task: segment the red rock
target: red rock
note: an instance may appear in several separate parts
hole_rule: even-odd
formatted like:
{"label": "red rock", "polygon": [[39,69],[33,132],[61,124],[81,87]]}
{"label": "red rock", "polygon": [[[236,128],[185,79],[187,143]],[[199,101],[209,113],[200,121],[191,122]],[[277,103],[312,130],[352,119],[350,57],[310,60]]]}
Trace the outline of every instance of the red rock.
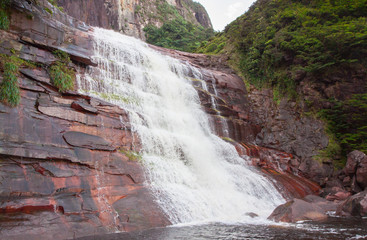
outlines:
{"label": "red rock", "polygon": [[351,175],[355,174],[358,167],[360,163],[366,156],[365,154],[359,151],[354,151],[348,154],[346,166],[345,165],[344,171],[347,175]]}
{"label": "red rock", "polygon": [[85,111],[91,113],[97,113],[98,111],[98,110],[89,104],[83,101],[79,101],[81,100],[77,101],[73,101],[71,105],[72,108],[80,111]]}
{"label": "red rock", "polygon": [[66,142],[71,145],[75,147],[87,148],[93,150],[95,150],[114,151],[116,148],[112,146],[112,143],[107,141],[104,139],[98,136],[88,134],[80,132],[72,131],[70,131],[65,133],[64,132],[63,136]]}
{"label": "red rock", "polygon": [[323,221],[327,219],[327,216],[325,211],[315,203],[309,202],[299,199],[295,199],[277,207],[269,217],[268,219],[278,222],[295,222],[305,220],[319,221]]}
{"label": "red rock", "polygon": [[367,189],[367,157],[365,154],[365,156],[361,161],[359,164],[358,168],[356,172],[356,179],[357,183],[361,186],[362,189]]}
{"label": "red rock", "polygon": [[344,200],[351,196],[351,193],[346,191],[339,187],[333,187],[332,190],[332,192],[327,195],[326,198],[327,200],[332,201],[339,201]]}
{"label": "red rock", "polygon": [[337,215],[346,216],[351,216],[366,217],[367,215],[367,191],[364,191],[351,196],[339,206],[336,213]]}

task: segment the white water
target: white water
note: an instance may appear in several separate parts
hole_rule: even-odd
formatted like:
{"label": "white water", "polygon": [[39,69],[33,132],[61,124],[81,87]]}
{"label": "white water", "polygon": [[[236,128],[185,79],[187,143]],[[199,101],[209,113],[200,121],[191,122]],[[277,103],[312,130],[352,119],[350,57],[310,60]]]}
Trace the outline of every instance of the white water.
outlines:
{"label": "white water", "polygon": [[137,132],[143,146],[141,152],[146,172],[147,181],[163,211],[167,214],[172,223],[182,223],[202,221],[244,221],[246,213],[253,212],[262,217],[267,217],[276,206],[285,201],[269,181],[239,157],[234,147],[214,135],[210,128],[208,118],[201,107],[198,95],[187,75],[195,73],[195,78],[201,77],[197,70],[170,57],[164,56],[150,48],[143,42],[111,31],[95,28],[94,33],[95,40],[94,53],[94,58],[99,67],[90,67],[87,74],[79,81],[79,87],[82,92],[105,99],[121,106],[128,111],[133,130]]}

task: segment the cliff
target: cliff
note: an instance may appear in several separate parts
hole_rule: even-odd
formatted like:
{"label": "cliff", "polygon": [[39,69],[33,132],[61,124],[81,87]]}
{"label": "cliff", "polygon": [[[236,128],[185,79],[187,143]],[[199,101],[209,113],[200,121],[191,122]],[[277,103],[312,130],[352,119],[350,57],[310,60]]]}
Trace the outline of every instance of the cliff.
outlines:
{"label": "cliff", "polygon": [[191,0],[136,0],[132,1],[118,0],[103,0],[105,1],[91,0],[72,1],[64,0],[58,0],[57,2],[65,11],[69,15],[90,25],[115,30],[131,36],[145,40],[145,34],[143,28],[149,25],[153,25],[160,28],[165,22],[177,18],[176,12],[188,22],[207,28],[213,28],[210,19],[205,9],[202,5]]}
{"label": "cliff", "polygon": [[300,170],[314,180],[322,184],[333,175],[333,166],[337,169],[342,169],[345,165],[348,153],[354,150],[367,152],[365,144],[367,111],[366,104],[366,81],[367,75],[365,59],[362,53],[366,52],[366,2],[357,0],[349,2],[343,1],[336,3],[318,1],[298,2],[283,0],[279,1],[259,0],[248,11],[226,27],[223,33],[219,34],[197,52],[222,54],[222,58],[227,58],[228,62],[243,78],[247,84],[253,106],[257,108],[252,116],[263,128],[256,140],[257,145],[284,150],[298,156],[302,162]]}

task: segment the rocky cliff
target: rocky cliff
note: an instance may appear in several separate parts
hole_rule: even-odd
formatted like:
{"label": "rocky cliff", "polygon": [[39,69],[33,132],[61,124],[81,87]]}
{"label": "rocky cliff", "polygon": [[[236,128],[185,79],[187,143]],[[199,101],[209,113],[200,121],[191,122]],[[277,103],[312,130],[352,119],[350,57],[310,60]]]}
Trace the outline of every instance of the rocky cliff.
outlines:
{"label": "rocky cliff", "polygon": [[96,26],[104,28],[116,30],[128,35],[136,37],[145,40],[144,30],[143,32],[144,27],[150,24],[160,28],[166,21],[176,18],[176,12],[186,20],[194,24],[203,26],[205,28],[213,28],[210,19],[205,9],[202,5],[191,0],[135,0],[131,1],[119,0],[105,0],[101,1],[95,0],[82,0],[78,1],[58,0],[57,2],[59,6],[63,7],[66,13],[92,26]]}
{"label": "rocky cliff", "polygon": [[[0,198],[1,235],[9,239],[23,239],[25,235],[30,239],[62,239],[117,231],[129,231],[169,225],[170,223],[155,202],[149,189],[144,184],[144,174],[135,151],[139,149],[139,140],[131,130],[125,110],[104,101],[80,94],[74,91],[59,92],[50,79],[50,66],[58,60],[52,52],[57,49],[68,53],[73,62],[69,65],[82,75],[87,66],[94,64],[91,58],[92,41],[91,34],[92,28],[62,13],[46,1],[38,1],[37,5],[31,1],[14,0],[8,10],[11,20],[10,28],[6,31],[1,30],[0,53],[33,63],[32,67],[25,65],[20,66],[18,77],[21,99],[19,105],[13,108],[0,103],[0,171],[2,188]],[[319,191],[319,187],[297,175],[299,162],[293,155],[280,151],[255,146],[257,136],[262,130],[261,126],[251,118],[251,106],[244,83],[228,68],[223,66],[220,59],[216,60],[204,55],[192,54],[152,47],[164,54],[168,54],[191,64],[199,68],[208,89],[203,88],[203,84],[191,74],[193,85],[197,88],[202,105],[210,117],[217,134],[234,145],[241,156],[246,159],[250,158],[254,166],[260,167],[266,176],[277,179],[279,189],[287,198],[304,196]],[[0,80],[4,82],[4,73],[2,68]],[[216,98],[216,107],[210,102]]]}

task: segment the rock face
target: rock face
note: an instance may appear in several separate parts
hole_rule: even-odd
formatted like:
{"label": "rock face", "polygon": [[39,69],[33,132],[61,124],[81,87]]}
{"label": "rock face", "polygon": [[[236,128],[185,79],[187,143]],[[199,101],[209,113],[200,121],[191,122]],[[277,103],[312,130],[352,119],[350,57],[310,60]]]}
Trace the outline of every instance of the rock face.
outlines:
{"label": "rock face", "polygon": [[248,96],[251,106],[251,110],[249,116],[252,121],[262,127],[261,131],[256,137],[256,144],[262,146],[269,148],[278,149],[292,154],[298,157],[300,161],[298,168],[298,172],[302,175],[322,185],[333,173],[333,167],[330,163],[326,162],[321,163],[313,160],[313,156],[317,155],[318,151],[327,147],[329,140],[324,130],[324,126],[322,122],[310,117],[302,116],[297,110],[296,103],[283,99],[278,105],[274,102],[271,90],[260,90],[252,89]]}
{"label": "rock face", "polygon": [[109,29],[113,29],[144,40],[145,38],[143,28],[149,24],[151,24],[159,27],[163,25],[164,22],[171,18],[175,17],[171,9],[176,9],[179,14],[186,20],[194,24],[203,26],[205,28],[213,28],[209,17],[205,9],[202,5],[191,0],[162,0],[158,1],[152,0],[135,0],[131,1],[119,0],[82,0],[76,1],[58,0],[58,5],[64,8],[65,11],[70,15],[90,25]]}

